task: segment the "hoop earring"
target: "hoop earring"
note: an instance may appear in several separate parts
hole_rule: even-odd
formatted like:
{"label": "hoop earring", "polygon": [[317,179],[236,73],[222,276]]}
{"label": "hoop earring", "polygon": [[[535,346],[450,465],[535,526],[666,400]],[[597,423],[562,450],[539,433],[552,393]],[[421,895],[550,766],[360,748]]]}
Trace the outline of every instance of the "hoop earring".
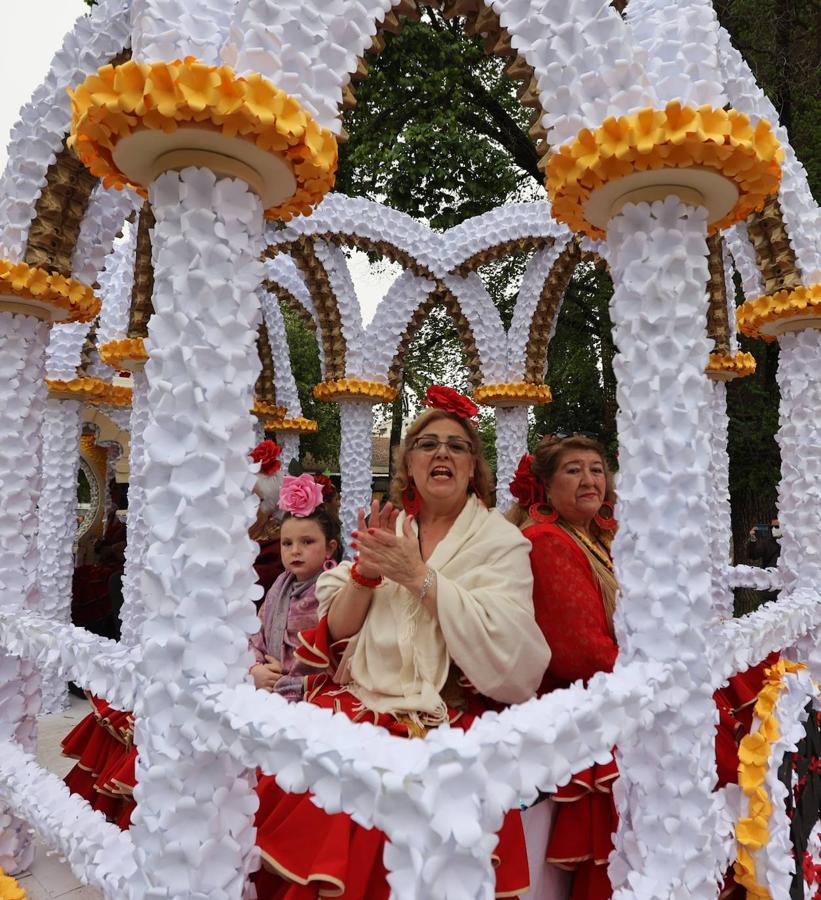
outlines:
{"label": "hoop earring", "polygon": [[336,561],[331,557],[327,557],[322,567],[324,571],[330,571],[336,567],[337,565]]}
{"label": "hoop earring", "polygon": [[412,478],[409,478],[408,485],[403,491],[401,496],[403,508],[407,516],[418,516],[422,504],[421,499],[417,492]]}
{"label": "hoop earring", "polygon": [[598,512],[594,515],[594,520],[598,527],[605,531],[614,531],[617,527],[617,521],[615,518],[615,509],[612,503],[605,501],[600,507]]}
{"label": "hoop earring", "polygon": [[[538,524],[553,524],[558,520],[559,516],[558,512],[549,504],[549,498],[546,499],[544,504],[535,504],[531,505],[528,511],[528,515]],[[542,512],[546,508],[550,512]]]}

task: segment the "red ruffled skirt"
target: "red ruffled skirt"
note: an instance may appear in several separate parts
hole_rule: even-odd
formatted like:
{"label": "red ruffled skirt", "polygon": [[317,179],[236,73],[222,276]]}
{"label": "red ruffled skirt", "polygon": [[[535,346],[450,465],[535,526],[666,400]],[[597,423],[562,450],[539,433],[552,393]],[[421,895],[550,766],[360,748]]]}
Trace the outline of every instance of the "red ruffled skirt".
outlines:
{"label": "red ruffled skirt", "polygon": [[[313,804],[310,793],[286,794],[271,776],[262,776],[258,784],[257,843],[262,852],[263,868],[255,877],[259,900],[314,900],[319,897],[340,897],[349,900],[387,900],[390,894],[382,858],[387,837],[376,828],[367,829],[355,823],[346,813],[328,814]],[[422,735],[419,726],[403,717],[377,713],[364,709],[358,699],[323,672],[307,678],[306,699],[315,704],[347,715],[354,721],[364,720],[387,729],[392,734],[411,739]],[[526,848],[519,811],[515,809],[506,816],[493,859],[496,873],[496,896],[514,897],[528,889],[529,880]],[[317,628],[300,634],[307,647],[298,654],[319,669],[336,662],[341,646],[332,646],[324,618]],[[466,729],[487,707],[474,691],[463,691],[460,709],[448,706],[451,726]]]}
{"label": "red ruffled skirt", "polygon": [[[76,759],[77,763],[64,779],[71,792],[80,795],[110,820],[123,828],[128,827],[134,806],[132,795],[134,762],[137,750],[133,745],[133,717],[130,712],[113,709],[104,701],[89,694],[92,712],[77,724],[62,741],[62,751],[65,756]],[[128,778],[129,766],[131,774],[129,787]]]}
{"label": "red ruffled skirt", "polygon": [[[574,872],[571,900],[607,900],[613,895],[607,872],[608,857],[613,848],[612,838],[618,825],[618,817],[612,795],[612,784],[619,774],[615,759],[605,765],[597,765],[574,775],[570,783],[557,791],[553,798],[558,804],[557,811],[546,854],[548,862]],[[717,789],[738,780],[738,743],[750,729],[754,702],[762,686],[765,669],[779,658],[775,652],[756,666],[731,678],[727,686],[715,692],[714,697],[719,713],[715,744],[718,778]],[[731,875],[725,883],[721,896],[726,898],[735,889]]]}

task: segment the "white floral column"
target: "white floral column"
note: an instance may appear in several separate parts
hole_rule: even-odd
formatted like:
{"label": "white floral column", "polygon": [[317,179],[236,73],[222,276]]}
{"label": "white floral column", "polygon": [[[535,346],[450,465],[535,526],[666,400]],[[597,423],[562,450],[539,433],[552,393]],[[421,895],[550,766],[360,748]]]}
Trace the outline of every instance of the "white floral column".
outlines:
{"label": "white floral column", "polygon": [[[38,545],[37,598],[35,609],[44,617],[61,624],[70,623],[74,561],[74,540],[76,532],[77,475],[80,455],[81,407],[79,401],[47,399],[41,429],[42,451],[42,486],[38,507],[37,541]],[[55,672],[42,672],[42,714],[53,713],[65,708],[67,702],[66,681]]]}
{"label": "white floral column", "polygon": [[[0,321],[0,616],[13,616],[24,604],[36,581],[36,555],[35,536],[40,475],[39,427],[45,404],[44,363],[49,326],[33,317],[1,311]],[[40,679],[31,662],[9,655],[0,649],[0,741],[15,740],[29,753],[35,751],[36,719],[40,702]],[[0,806],[0,867],[12,875],[31,865],[33,854],[28,825]]]}
{"label": "white floral column", "polygon": [[121,623],[121,642],[132,647],[139,643],[145,614],[145,608],[141,598],[140,584],[148,541],[148,531],[144,516],[145,498],[144,478],[145,456],[145,445],[144,434],[148,419],[148,385],[144,371],[135,371],[133,375],[132,404],[130,423],[128,507],[126,520],[127,536],[122,588],[123,602],[120,613]]}
{"label": "white floral column", "polygon": [[782,531],[779,567],[783,573],[785,586],[790,590],[804,588],[817,591],[821,588],[821,415],[821,330],[812,328],[801,331],[785,333],[779,337],[780,351],[777,379],[781,395],[779,432],[777,438],[781,451],[781,481],[779,487],[779,520]]}
{"label": "white floral column", "polygon": [[497,461],[496,478],[496,507],[504,513],[514,502],[509,490],[510,483],[513,479],[520,458],[527,450],[528,406],[518,406],[516,407],[497,407],[495,411],[496,419],[496,457]]}
{"label": "white floral column", "polygon": [[712,471],[712,485],[708,497],[710,509],[707,525],[710,536],[710,567],[715,615],[728,618],[733,616],[733,592],[728,583],[732,530],[729,485],[728,430],[729,423],[726,404],[726,384],[722,381],[711,381],[710,386],[710,406],[705,410],[708,437],[711,443]]}
{"label": "white floral column", "polygon": [[281,461],[283,469],[287,472],[290,462],[294,460],[299,460],[300,452],[300,438],[298,434],[286,432],[276,432],[276,442],[281,448]]}
{"label": "white floral column", "polygon": [[248,679],[248,637],[258,626],[252,601],[260,595],[253,568],[256,550],[247,533],[256,508],[248,456],[253,440],[251,409],[254,385],[260,369],[256,347],[259,301],[255,291],[262,277],[262,206],[243,181],[217,177],[209,170],[194,167],[161,175],[148,192],[157,221],[153,236],[154,314],[148,327],[148,424],[145,430],[144,511],[149,536],[141,594],[146,608],[141,669],[147,685],[137,705],[137,807],[131,832],[141,855],[140,872],[131,897],[240,898],[255,860],[253,814],[257,805],[253,776],[220,747],[213,753],[192,750],[191,729],[207,734],[191,703],[189,688],[216,683],[234,687]]}
{"label": "white floral column", "polygon": [[650,728],[619,742],[617,757],[621,774],[615,787],[620,823],[609,868],[616,896],[715,898],[718,873],[714,871],[722,843],[710,793],[715,783],[714,733],[715,711],[704,626],[711,615],[710,555],[708,527],[711,453],[703,412],[711,402],[711,387],[704,373],[710,347],[705,328],[707,308],[706,211],[684,205],[674,196],[660,203],[629,205],[608,223],[607,254],[615,286],[611,310],[618,353],[613,363],[618,382],[619,483],[620,524],[614,547],[617,576],[622,590],[616,622],[621,664],[654,659],[672,666],[679,691]]}
{"label": "white floral column", "polygon": [[363,508],[368,511],[372,496],[372,443],[373,411],[372,404],[365,400],[338,399],[340,418],[340,447],[339,460],[341,480],[341,519],[343,544],[348,556],[352,531],[356,529],[358,509]]}

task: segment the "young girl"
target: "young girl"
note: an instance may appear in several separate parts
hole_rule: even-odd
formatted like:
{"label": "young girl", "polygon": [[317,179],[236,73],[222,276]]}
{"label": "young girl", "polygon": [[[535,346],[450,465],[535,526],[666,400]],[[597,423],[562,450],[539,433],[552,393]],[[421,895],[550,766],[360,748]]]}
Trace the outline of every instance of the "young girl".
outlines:
{"label": "young girl", "polygon": [[317,578],[322,571],[334,567],[339,543],[339,522],[323,505],[323,485],[307,472],[297,477],[284,476],[277,506],[285,513],[280,528],[281,556],[284,570],[268,592],[259,613],[261,628],[249,642],[257,660],[250,670],[257,688],[278,693],[290,701],[302,700],[304,677],[313,671],[293,655],[299,645],[299,631],[317,626],[318,617],[315,587]]}

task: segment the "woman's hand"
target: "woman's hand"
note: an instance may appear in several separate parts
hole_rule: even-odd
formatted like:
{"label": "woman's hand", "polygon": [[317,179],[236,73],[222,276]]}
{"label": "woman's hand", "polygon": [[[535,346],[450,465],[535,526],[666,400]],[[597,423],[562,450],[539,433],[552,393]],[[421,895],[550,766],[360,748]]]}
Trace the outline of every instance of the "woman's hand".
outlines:
{"label": "woman's hand", "polygon": [[256,688],[271,692],[282,675],[282,666],[279,660],[275,656],[265,655],[266,663],[253,666],[250,671],[254,680]]}
{"label": "woman's hand", "polygon": [[[412,528],[412,517],[408,517],[404,520],[402,535],[396,535],[394,530],[372,526],[358,532],[356,537],[358,553],[357,569],[368,577],[382,576],[413,590],[423,583],[427,572],[427,568],[422,558],[417,537]],[[391,513],[394,524],[397,517]]]}
{"label": "woman's hand", "polygon": [[[381,533],[394,537],[396,522],[400,511],[389,502],[381,509],[378,500],[372,502],[370,516],[366,522],[365,510],[361,507],[358,514],[358,526],[357,531],[353,532],[354,547],[358,548],[362,537],[377,533]],[[366,561],[362,559],[361,554],[357,560],[357,569],[365,578],[391,577],[384,572],[374,568]]]}

